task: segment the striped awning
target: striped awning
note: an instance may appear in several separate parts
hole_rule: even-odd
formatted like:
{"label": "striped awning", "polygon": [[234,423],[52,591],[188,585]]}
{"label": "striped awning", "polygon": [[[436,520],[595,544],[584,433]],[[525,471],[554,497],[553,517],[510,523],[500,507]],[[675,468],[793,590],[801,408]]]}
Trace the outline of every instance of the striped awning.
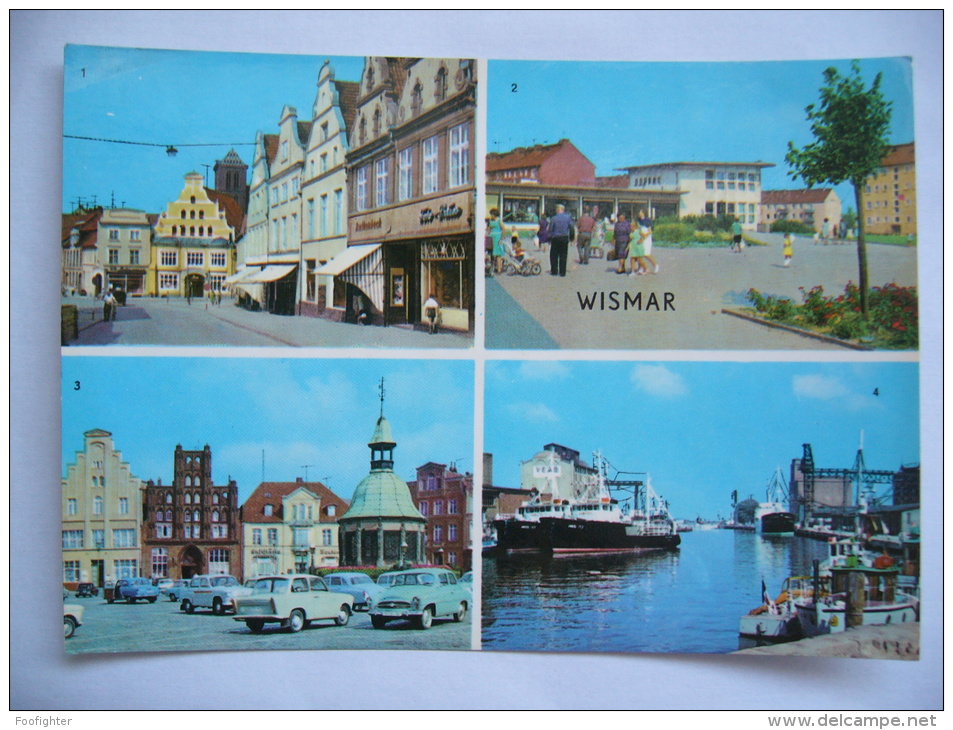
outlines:
{"label": "striped awning", "polygon": [[363,244],[348,247],[325,265],[316,270],[317,275],[332,275],[359,288],[371,301],[379,311],[384,311],[384,277],[381,244]]}
{"label": "striped awning", "polygon": [[273,265],[267,266],[259,272],[243,280],[248,283],[255,283],[272,282],[282,278],[293,272],[298,267],[292,263],[287,265]]}
{"label": "striped awning", "polygon": [[228,285],[234,284],[242,281],[260,272],[262,270],[258,267],[244,267],[224,280],[224,283]]}

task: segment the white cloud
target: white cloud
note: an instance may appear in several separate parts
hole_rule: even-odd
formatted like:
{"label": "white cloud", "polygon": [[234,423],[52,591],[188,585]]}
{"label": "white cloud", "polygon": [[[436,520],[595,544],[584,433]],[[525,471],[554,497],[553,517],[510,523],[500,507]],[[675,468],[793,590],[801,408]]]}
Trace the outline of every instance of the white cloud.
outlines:
{"label": "white cloud", "polygon": [[523,361],[519,367],[519,375],[525,379],[549,381],[566,378],[571,374],[570,368],[567,364],[557,361]]}
{"label": "white cloud", "polygon": [[849,391],[839,378],[813,374],[815,375],[798,375],[793,377],[792,385],[795,395],[799,397],[826,400],[842,397],[848,395]]}
{"label": "white cloud", "polygon": [[641,364],[634,367],[630,377],[631,381],[637,389],[645,392],[651,395],[663,398],[675,398],[688,393],[688,388],[682,376],[672,372],[663,365],[649,365]]}
{"label": "white cloud", "polygon": [[541,403],[519,402],[515,402],[507,405],[506,410],[513,418],[517,418],[523,421],[546,423],[555,423],[559,421],[559,416],[547,406]]}

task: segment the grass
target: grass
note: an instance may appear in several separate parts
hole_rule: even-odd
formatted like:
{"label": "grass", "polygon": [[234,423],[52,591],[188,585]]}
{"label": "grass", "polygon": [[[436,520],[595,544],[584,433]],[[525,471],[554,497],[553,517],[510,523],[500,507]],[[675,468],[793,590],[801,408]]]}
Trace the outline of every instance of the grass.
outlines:
{"label": "grass", "polygon": [[895,235],[876,235],[868,234],[865,236],[867,243],[873,243],[913,247],[917,245],[917,238],[915,235],[911,241],[907,236]]}

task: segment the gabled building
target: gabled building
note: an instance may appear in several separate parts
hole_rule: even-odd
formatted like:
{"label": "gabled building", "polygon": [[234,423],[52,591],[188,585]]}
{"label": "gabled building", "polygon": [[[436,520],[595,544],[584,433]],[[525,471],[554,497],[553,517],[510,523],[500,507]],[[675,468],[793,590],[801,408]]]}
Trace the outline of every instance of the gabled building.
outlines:
{"label": "gabled building", "polygon": [[636,189],[679,192],[677,216],[696,215],[732,216],[738,219],[745,230],[756,230],[759,223],[761,199],[761,173],[764,168],[774,167],[774,163],[756,162],[673,162],[620,168],[628,174],[630,187]]}
{"label": "gabled building", "polygon": [[205,189],[203,176],[195,171],[185,175],[185,186],[175,201],[169,203],[166,210],[161,213],[155,224],[152,257],[149,267],[150,292],[162,296],[185,296],[191,298],[201,298],[211,292],[222,294],[227,293],[226,279],[235,272],[235,249],[236,231],[241,228],[243,215],[240,206],[231,198],[223,193]]}
{"label": "gabled building", "polygon": [[257,487],[241,508],[245,578],[291,572],[307,572],[314,568],[334,567],[338,565],[339,553],[337,519],[347,511],[348,504],[320,482],[306,482],[299,478],[293,482],[264,482]]}
{"label": "gabled building", "polygon": [[427,518],[426,558],[428,563],[436,565],[449,565],[464,571],[470,570],[472,566],[471,528],[473,513],[473,475],[458,473],[453,465],[449,468],[444,464],[430,462],[417,468],[417,479],[408,483],[413,501],[422,515]]}
{"label": "gabled building", "polygon": [[104,211],[100,206],[91,210],[62,215],[61,258],[62,270],[61,287],[64,294],[80,294],[97,296],[104,290],[105,282],[102,270],[98,267],[97,254],[97,245],[99,233],[98,223]]}
{"label": "gabled building", "polygon": [[77,582],[90,582],[99,587],[112,580],[149,575],[140,560],[140,538],[143,482],[133,475],[130,466],[115,447],[110,432],[100,429],[93,429],[84,433],[84,448],[76,453],[74,463],[67,465],[67,476],[62,481],[62,518],[63,582],[74,588]]}
{"label": "gabled building", "polygon": [[338,277],[331,273],[317,274],[318,270],[332,262],[347,248],[347,185],[345,159],[349,151],[348,130],[353,125],[360,83],[336,80],[333,65],[326,60],[318,74],[316,95],[312,110],[312,122],[302,186],[302,270],[300,278],[299,314],[311,316],[321,316],[338,321],[345,320],[348,284],[346,275]]}
{"label": "gabled building", "polygon": [[596,178],[594,164],[567,139],[561,139],[558,143],[547,145],[535,145],[531,147],[519,147],[504,153],[488,153],[486,157],[486,182],[517,183],[532,183],[562,186],[594,186]]}
{"label": "gabled building", "polygon": [[794,190],[763,190],[761,196],[761,223],[765,231],[769,231],[773,222],[784,220],[799,221],[821,233],[825,219],[829,224],[831,232],[839,229],[841,218],[841,202],[835,190],[831,188],[809,188]]}
{"label": "gabled building", "polygon": [[200,574],[230,574],[240,578],[242,573],[241,537],[236,483],[232,480],[227,485],[215,485],[212,478],[212,454],[208,444],[201,450],[184,450],[180,444],[175,447],[173,480],[171,485],[163,485],[161,479],[156,483],[149,479],[145,486],[143,504],[142,553],[143,573],[146,577],[184,579]]}
{"label": "gabled building", "polygon": [[915,150],[915,142],[893,146],[882,161],[881,166],[866,182],[862,196],[863,208],[859,213],[865,217],[865,233],[879,235],[917,235],[916,200]]}
{"label": "gabled building", "polygon": [[349,214],[348,229],[349,259],[317,272],[345,277],[352,287],[345,291],[347,312],[364,313],[373,324],[424,326],[423,302],[433,293],[441,306],[441,328],[472,332],[474,305],[475,200],[474,159],[475,145],[476,63],[467,59],[367,57],[363,69],[355,119],[349,135],[350,150],[347,157]]}

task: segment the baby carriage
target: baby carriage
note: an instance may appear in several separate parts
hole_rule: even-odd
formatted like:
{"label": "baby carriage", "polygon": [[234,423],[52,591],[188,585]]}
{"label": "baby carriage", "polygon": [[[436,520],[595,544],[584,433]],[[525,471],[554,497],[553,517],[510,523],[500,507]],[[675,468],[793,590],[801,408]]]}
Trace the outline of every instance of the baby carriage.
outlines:
{"label": "baby carriage", "polygon": [[538,275],[542,272],[542,268],[541,264],[537,259],[527,256],[524,251],[519,257],[514,252],[510,245],[504,243],[503,272],[509,275],[514,275],[519,274],[523,276]]}

